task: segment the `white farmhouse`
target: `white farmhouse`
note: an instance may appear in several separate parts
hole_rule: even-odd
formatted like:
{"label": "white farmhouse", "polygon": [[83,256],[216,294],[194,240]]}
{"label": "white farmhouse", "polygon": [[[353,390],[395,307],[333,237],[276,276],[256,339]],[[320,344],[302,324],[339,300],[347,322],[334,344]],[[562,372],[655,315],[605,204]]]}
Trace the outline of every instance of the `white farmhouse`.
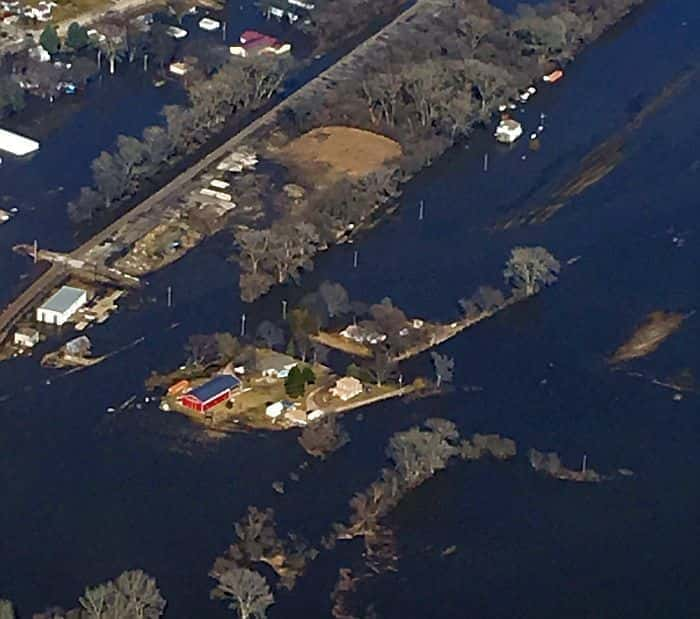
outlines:
{"label": "white farmhouse", "polygon": [[62,325],[81,307],[87,303],[87,294],[85,290],[68,286],[63,286],[42,305],[37,310],[36,318],[38,322],[43,322],[49,324]]}

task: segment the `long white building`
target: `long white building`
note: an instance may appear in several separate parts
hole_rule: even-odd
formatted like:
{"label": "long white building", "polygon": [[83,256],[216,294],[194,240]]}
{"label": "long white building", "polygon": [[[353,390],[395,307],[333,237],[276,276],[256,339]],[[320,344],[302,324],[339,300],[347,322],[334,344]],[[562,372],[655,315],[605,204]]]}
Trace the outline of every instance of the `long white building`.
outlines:
{"label": "long white building", "polygon": [[39,150],[40,146],[39,142],[0,128],[0,151],[4,151],[16,156],[24,156]]}
{"label": "long white building", "polygon": [[87,294],[85,290],[68,286],[63,286],[43,304],[37,309],[36,316],[37,321],[49,324],[62,325],[81,307],[87,302]]}

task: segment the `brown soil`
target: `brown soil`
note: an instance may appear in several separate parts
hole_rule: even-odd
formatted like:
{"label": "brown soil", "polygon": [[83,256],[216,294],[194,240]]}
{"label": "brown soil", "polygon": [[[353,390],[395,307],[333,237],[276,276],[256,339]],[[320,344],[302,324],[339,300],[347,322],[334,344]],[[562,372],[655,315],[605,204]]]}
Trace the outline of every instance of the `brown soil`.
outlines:
{"label": "brown soil", "polygon": [[342,177],[360,178],[380,169],[389,161],[400,156],[402,152],[400,145],[389,138],[375,133],[351,127],[337,126],[330,126],[314,129],[289,143],[281,151],[279,157],[283,164],[291,168],[297,168],[303,174],[321,175],[325,181],[337,180]]}
{"label": "brown soil", "polygon": [[648,355],[653,352],[669,337],[679,328],[686,317],[682,314],[662,311],[655,311],[648,315],[643,322],[626,342],[616,350],[610,360],[611,365]]}

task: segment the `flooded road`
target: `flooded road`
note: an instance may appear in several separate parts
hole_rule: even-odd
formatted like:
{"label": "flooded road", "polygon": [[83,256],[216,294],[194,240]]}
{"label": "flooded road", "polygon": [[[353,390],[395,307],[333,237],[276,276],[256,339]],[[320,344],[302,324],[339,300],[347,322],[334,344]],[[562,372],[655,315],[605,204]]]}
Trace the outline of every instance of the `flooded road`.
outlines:
{"label": "flooded road", "polygon": [[[363,593],[383,617],[693,617],[700,566],[692,540],[699,538],[700,506],[696,485],[700,423],[697,395],[674,401],[670,391],[608,367],[605,360],[653,309],[687,312],[699,306],[700,217],[697,207],[700,82],[694,81],[626,136],[616,168],[575,197],[545,223],[493,230],[504,216],[541,207],[541,187],[570,180],[585,155],[618,131],[684,68],[700,61],[700,7],[688,0],[654,1],[581,56],[556,87],[542,90],[522,114],[527,134],[546,114],[539,152],[529,151],[524,139],[511,149],[495,146],[487,131],[447,155],[408,186],[399,214],[349,246],[335,248],[318,259],[316,271],[304,277],[301,288],[286,287],[247,307],[238,300],[236,265],[224,261],[231,240],[218,238],[149,280],[138,311],[126,308],[89,333],[98,350],[112,350],[143,337],[145,341],[93,368],[67,376],[37,368],[37,357],[0,364],[0,455],[1,594],[16,601],[23,617],[50,604],[72,605],[85,587],[137,566],[156,576],[173,618],[231,616],[222,604],[208,600],[210,564],[234,537],[232,525],[249,504],[275,507],[281,530],[293,529],[314,540],[347,515],[347,500],[377,476],[389,435],[433,415],[451,418],[464,433],[496,431],[516,439],[522,455],[514,464],[459,463],[409,496],[392,518],[400,544],[399,573],[375,579]],[[176,366],[189,334],[235,329],[244,310],[252,328],[264,319],[278,319],[281,299],[295,300],[327,278],[343,283],[354,298],[374,302],[388,295],[409,314],[449,320],[457,314],[457,301],[483,283],[496,284],[511,246],[541,244],[561,259],[581,258],[563,270],[557,286],[467,331],[440,348],[456,360],[455,392],[440,398],[382,404],[344,420],[353,441],[324,463],[314,463],[280,496],[270,487],[307,459],[293,434],[210,437],[183,419],[161,413],[152,406],[117,416],[104,411],[139,393],[150,370]],[[359,562],[359,548],[341,545],[334,554],[323,554],[291,594],[279,592],[269,617],[327,617],[338,567]],[[568,485],[532,474],[523,455],[528,447],[558,451],[566,464],[575,467],[584,453],[599,472],[629,467],[636,477],[598,485]],[[700,373],[700,328],[696,314],[653,354],[628,366],[649,376],[668,376],[686,367]],[[29,234],[20,218],[0,230],[3,257],[9,237]],[[42,216],[65,203],[48,200],[40,205]],[[61,230],[61,219],[42,224],[38,205],[36,224]],[[174,286],[174,307],[165,307],[166,288]],[[57,185],[70,173],[54,162]],[[484,151],[490,154],[489,172],[481,171]],[[425,219],[418,221],[418,201],[425,202]],[[444,558],[441,551],[454,544],[457,551]],[[352,269],[353,251],[359,250],[358,269]]]}

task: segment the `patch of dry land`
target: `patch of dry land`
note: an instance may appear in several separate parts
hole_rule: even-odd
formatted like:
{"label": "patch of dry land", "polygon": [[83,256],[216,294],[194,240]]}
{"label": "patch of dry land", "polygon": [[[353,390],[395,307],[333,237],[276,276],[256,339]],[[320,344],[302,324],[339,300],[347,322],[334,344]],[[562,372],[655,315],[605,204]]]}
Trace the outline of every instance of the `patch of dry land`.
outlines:
{"label": "patch of dry land", "polygon": [[670,336],[679,329],[686,316],[679,313],[660,311],[656,311],[649,314],[628,340],[618,348],[608,362],[613,365],[626,361],[642,357],[652,353]]}
{"label": "patch of dry land", "polygon": [[303,176],[319,178],[327,182],[335,181],[344,177],[361,178],[384,167],[390,161],[402,155],[401,145],[388,137],[365,130],[343,126],[328,126],[314,129],[294,140],[280,150],[276,157],[287,167],[294,169]]}
{"label": "patch of dry land", "polygon": [[120,270],[133,276],[141,276],[160,269],[178,260],[201,241],[202,235],[182,220],[175,220],[161,223],[136,242],[127,254],[115,262],[115,267]]}

